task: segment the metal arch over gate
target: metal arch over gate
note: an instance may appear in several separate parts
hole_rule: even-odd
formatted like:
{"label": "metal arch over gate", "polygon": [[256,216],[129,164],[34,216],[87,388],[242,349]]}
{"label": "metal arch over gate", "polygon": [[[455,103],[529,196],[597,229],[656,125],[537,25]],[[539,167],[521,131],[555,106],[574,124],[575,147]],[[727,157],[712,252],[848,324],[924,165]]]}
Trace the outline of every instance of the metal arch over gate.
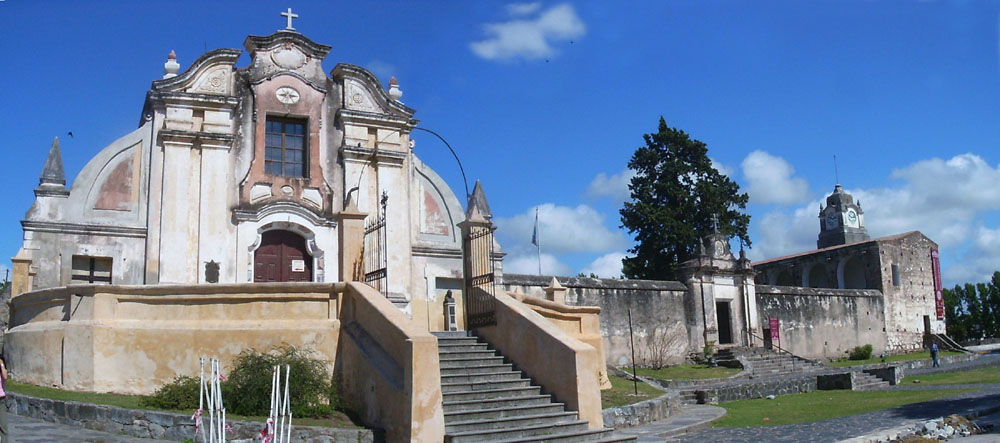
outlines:
{"label": "metal arch over gate", "polygon": [[388,196],[384,190],[380,202],[380,213],[376,213],[376,217],[366,222],[364,244],[364,282],[380,292],[384,296],[388,297],[387,264],[387,224],[386,211]]}
{"label": "metal arch over gate", "polygon": [[496,325],[495,306],[495,274],[493,256],[493,229],[491,225],[471,227],[468,234],[463,240],[466,254],[465,265],[466,285],[465,291],[466,297],[466,329]]}

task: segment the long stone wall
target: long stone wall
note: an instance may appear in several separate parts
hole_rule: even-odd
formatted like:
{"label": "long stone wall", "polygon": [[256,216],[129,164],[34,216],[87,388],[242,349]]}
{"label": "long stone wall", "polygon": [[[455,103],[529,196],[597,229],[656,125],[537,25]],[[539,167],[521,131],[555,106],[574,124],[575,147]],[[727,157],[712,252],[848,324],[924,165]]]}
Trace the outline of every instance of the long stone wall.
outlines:
{"label": "long stone wall", "polygon": [[780,346],[797,355],[809,358],[828,359],[846,356],[846,351],[858,345],[872,344],[876,355],[886,350],[886,340],[884,314],[884,298],[878,290],[858,290],[756,285],[756,299],[762,327],[768,328],[768,318],[777,317],[780,321]]}
{"label": "long stone wall", "polygon": [[[662,281],[606,279],[575,277],[556,277],[560,284],[567,287],[566,304],[577,306],[597,306],[601,308],[600,326],[605,348],[606,364],[615,367],[631,364],[631,354],[629,316],[630,312],[637,364],[644,364],[660,358],[671,364],[682,362],[691,352],[700,351],[702,340],[701,333],[702,329],[697,320],[700,316],[699,307],[688,294],[686,286],[680,282]],[[509,292],[519,291],[532,296],[545,297],[543,289],[549,285],[553,277],[515,274],[504,274],[502,284],[503,288]]]}

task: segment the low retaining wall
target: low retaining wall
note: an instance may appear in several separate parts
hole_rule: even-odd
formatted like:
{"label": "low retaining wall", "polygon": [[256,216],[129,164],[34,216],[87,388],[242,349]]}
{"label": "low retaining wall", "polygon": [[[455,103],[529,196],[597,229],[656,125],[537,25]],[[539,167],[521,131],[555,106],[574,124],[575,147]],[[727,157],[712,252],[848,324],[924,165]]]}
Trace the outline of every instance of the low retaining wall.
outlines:
{"label": "low retaining wall", "polygon": [[[6,406],[11,413],[55,423],[141,438],[149,438],[179,441],[195,438],[195,428],[190,415],[155,411],[136,410],[78,402],[35,398],[20,394],[8,392]],[[292,426],[292,441],[372,442],[384,440],[380,432],[367,429],[349,429],[306,426]],[[264,422],[240,421],[227,421],[234,431],[227,435],[227,439],[250,439],[258,436],[264,426]]]}
{"label": "low retaining wall", "polygon": [[664,419],[678,412],[681,405],[679,397],[676,393],[666,393],[659,397],[630,405],[610,408],[602,410],[604,425],[619,429],[637,426]]}
{"label": "low retaining wall", "polygon": [[700,389],[696,391],[699,404],[716,404],[722,402],[766,397],[770,395],[777,396],[798,393],[810,392],[817,389],[817,379],[816,375],[773,380],[759,380],[746,383]]}

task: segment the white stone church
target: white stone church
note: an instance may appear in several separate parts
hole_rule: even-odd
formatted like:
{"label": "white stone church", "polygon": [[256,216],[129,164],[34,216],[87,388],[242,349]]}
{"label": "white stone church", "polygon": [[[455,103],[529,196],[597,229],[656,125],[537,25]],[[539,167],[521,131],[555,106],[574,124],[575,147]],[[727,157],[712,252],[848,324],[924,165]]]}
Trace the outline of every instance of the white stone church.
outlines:
{"label": "white stone church", "polygon": [[[240,49],[220,49],[204,54],[178,75],[179,65],[173,52],[165,65],[164,79],[155,81],[147,95],[139,127],[98,152],[66,189],[57,141],[52,147],[32,206],[23,221],[24,243],[14,262],[26,266],[30,277],[21,292],[78,283],[129,285],[303,281],[332,282],[344,280],[346,270],[338,269],[340,218],[356,213],[387,217],[383,261],[394,271],[387,274],[387,296],[413,313],[426,307],[409,304],[416,298],[422,302],[461,286],[460,238],[456,224],[465,218],[459,199],[432,169],[413,154],[410,136],[416,125],[414,111],[399,100],[402,93],[393,78],[387,90],[369,70],[341,62],[327,76],[321,65],[331,48],[288,29],[266,37],[250,36],[243,43],[251,58],[249,67],[235,67]],[[356,201],[357,208],[345,212],[347,198]]]}

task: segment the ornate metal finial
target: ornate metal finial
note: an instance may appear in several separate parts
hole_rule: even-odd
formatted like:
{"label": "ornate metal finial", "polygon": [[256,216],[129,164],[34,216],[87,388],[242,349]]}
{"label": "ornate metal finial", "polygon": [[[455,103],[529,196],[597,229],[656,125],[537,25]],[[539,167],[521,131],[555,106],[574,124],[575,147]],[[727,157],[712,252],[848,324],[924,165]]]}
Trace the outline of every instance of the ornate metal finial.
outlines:
{"label": "ornate metal finial", "polygon": [[293,27],[292,20],[299,17],[299,15],[292,12],[292,8],[288,8],[286,12],[283,12],[279,15],[286,17],[287,21],[285,30],[295,31],[295,28]]}
{"label": "ornate metal finial", "polygon": [[383,190],[381,197],[380,203],[384,212],[386,208],[387,204],[388,196],[386,190]]}

